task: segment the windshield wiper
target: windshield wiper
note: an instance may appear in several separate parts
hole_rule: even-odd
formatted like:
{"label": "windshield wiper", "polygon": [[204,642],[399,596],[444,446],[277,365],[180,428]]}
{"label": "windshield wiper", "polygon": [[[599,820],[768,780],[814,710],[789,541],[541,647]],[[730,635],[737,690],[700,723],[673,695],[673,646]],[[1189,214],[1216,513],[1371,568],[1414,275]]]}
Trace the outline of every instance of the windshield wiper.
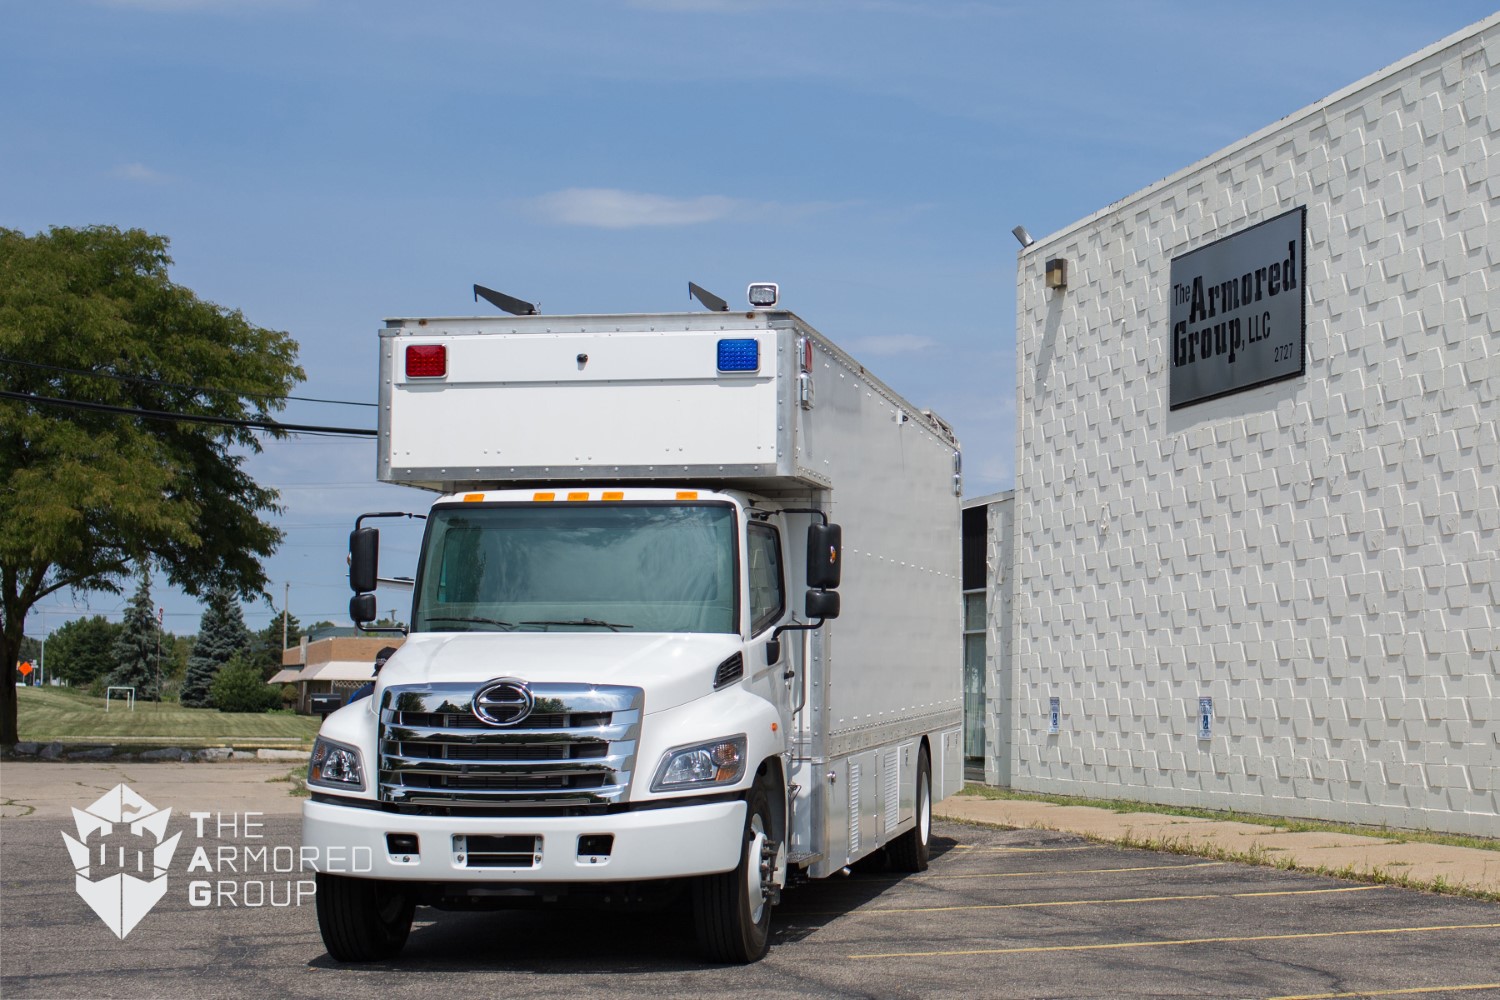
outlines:
{"label": "windshield wiper", "polygon": [[634,625],[614,623],[591,618],[582,618],[571,620],[550,620],[522,621],[520,625],[565,626],[590,626],[607,628],[616,632],[622,629],[634,628]]}
{"label": "windshield wiper", "polygon": [[426,622],[455,622],[491,624],[509,630],[513,630],[517,627],[515,623],[484,617],[435,616],[434,616],[426,616]]}

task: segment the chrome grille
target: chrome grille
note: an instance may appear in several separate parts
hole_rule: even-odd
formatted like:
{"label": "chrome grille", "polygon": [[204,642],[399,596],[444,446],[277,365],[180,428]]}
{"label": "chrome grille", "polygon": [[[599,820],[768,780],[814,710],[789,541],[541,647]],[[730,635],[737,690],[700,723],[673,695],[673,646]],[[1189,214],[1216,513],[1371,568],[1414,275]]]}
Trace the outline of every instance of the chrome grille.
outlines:
{"label": "chrome grille", "polygon": [[605,806],[625,799],[634,765],[644,695],[639,688],[561,684],[530,685],[537,709],[514,726],[495,726],[478,719],[472,711],[473,698],[485,685],[438,684],[388,688],[382,697],[379,764],[381,801],[412,811],[460,811],[471,815],[541,808]]}

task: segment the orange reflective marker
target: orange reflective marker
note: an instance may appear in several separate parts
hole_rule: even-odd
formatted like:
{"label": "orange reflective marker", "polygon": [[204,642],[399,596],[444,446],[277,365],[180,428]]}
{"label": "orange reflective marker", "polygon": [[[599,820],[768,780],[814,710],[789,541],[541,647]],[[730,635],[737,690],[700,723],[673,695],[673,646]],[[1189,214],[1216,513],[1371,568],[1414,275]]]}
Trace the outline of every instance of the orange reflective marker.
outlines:
{"label": "orange reflective marker", "polygon": [[698,491],[679,491],[676,495],[676,499],[681,500],[694,500],[698,499]]}
{"label": "orange reflective marker", "polygon": [[602,500],[607,501],[622,501],[625,493],[618,491],[611,491],[602,493]]}
{"label": "orange reflective marker", "polygon": [[555,493],[549,492],[538,492],[533,495],[533,500],[537,502],[549,502],[554,501],[556,497]]}
{"label": "orange reflective marker", "polygon": [[470,494],[465,494],[463,498],[464,502],[480,502],[484,500],[485,496],[483,493],[468,493]]}
{"label": "orange reflective marker", "polygon": [[588,492],[570,492],[567,496],[568,501],[585,501],[589,500],[590,496]]}

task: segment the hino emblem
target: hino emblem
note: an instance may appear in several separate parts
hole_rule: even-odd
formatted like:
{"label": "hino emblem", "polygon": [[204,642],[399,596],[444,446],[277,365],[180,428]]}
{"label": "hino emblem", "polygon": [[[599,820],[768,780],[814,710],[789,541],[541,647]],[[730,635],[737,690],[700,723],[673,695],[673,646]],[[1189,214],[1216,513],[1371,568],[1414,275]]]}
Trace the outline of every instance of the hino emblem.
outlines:
{"label": "hino emblem", "polygon": [[492,681],[479,690],[473,701],[473,712],[480,721],[495,726],[508,726],[521,722],[530,715],[534,707],[534,696],[525,682],[509,678]]}

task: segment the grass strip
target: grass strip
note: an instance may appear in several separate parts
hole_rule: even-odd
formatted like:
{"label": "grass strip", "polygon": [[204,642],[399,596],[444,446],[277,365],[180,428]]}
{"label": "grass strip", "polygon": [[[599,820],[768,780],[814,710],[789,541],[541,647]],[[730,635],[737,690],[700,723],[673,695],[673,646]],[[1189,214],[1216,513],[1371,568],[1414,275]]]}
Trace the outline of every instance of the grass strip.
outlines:
{"label": "grass strip", "polygon": [[226,713],[213,709],[186,708],[175,702],[136,702],[133,711],[122,698],[107,702],[78,689],[58,687],[21,687],[17,689],[20,740],[41,743],[59,742],[71,744],[149,743],[162,746],[230,742],[240,744],[263,740],[269,745],[310,745],[321,722],[316,716],[300,716],[284,709],[266,713]]}
{"label": "grass strip", "polygon": [[1044,793],[1022,792],[969,783],[961,793],[994,800],[1037,801],[1066,806],[1082,806],[1104,809],[1118,814],[1151,813],[1228,822],[1237,822],[1273,827],[1286,833],[1309,832],[1342,833],[1376,838],[1399,843],[1423,843],[1495,851],[1500,851],[1500,839],[1425,831],[1406,830],[1384,826],[1361,825],[1244,813],[1238,811],[1164,805],[1127,800],[1112,800]]}

